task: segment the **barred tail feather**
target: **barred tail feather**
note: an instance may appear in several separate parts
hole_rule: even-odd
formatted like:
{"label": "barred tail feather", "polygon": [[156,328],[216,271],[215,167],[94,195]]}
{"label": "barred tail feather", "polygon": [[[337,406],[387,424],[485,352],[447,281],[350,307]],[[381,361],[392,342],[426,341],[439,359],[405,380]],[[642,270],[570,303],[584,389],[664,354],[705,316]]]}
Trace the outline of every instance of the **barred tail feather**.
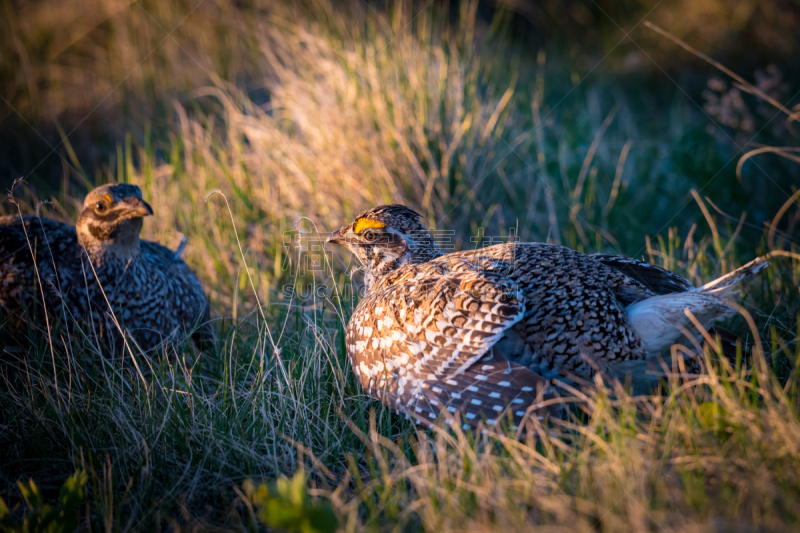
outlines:
{"label": "barred tail feather", "polygon": [[763,257],[759,257],[739,268],[712,281],[704,285],[699,289],[717,295],[721,293],[724,297],[737,288],[740,283],[744,280],[755,275],[763,269],[771,264]]}

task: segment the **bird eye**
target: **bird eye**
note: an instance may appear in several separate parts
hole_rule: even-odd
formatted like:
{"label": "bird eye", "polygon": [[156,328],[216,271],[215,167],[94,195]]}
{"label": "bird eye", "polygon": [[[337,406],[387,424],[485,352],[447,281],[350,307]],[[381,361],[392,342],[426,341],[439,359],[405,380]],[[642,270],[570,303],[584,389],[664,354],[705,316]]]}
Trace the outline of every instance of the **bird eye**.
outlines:
{"label": "bird eye", "polygon": [[370,242],[374,241],[377,237],[376,233],[370,230],[367,230],[363,235],[364,239]]}
{"label": "bird eye", "polygon": [[100,202],[98,202],[95,207],[96,209],[96,211],[101,212],[105,210],[106,209],[106,205],[104,203]]}

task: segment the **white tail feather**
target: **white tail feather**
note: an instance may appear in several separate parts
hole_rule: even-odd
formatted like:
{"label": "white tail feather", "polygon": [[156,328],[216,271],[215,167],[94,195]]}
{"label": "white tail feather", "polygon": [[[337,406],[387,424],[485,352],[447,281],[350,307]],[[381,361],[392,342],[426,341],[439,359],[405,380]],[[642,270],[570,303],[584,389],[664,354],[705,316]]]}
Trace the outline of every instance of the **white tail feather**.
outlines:
{"label": "white tail feather", "polygon": [[187,236],[183,235],[178,247],[175,251],[174,254],[175,259],[180,259],[184,250],[185,250],[188,240]]}
{"label": "white tail feather", "polygon": [[656,356],[666,353],[672,345],[684,340],[679,326],[695,331],[685,312],[688,309],[705,329],[710,328],[716,321],[732,316],[733,310],[725,303],[729,296],[737,289],[742,281],[754,275],[770,264],[762,258],[758,258],[736,270],[698,288],[687,291],[657,296],[635,303],[627,307],[628,320],[643,343],[647,356]]}

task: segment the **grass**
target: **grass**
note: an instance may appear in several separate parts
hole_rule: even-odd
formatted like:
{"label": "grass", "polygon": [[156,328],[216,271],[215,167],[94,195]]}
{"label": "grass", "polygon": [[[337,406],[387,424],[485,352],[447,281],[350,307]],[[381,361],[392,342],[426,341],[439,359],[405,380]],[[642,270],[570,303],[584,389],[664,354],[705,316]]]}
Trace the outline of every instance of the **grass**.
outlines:
{"label": "grass", "polygon": [[[87,172],[66,129],[63,138],[63,179],[15,189],[23,209],[33,212],[43,197],[42,215],[74,221],[82,190],[96,182],[115,180],[139,184],[156,214],[145,223],[144,237],[176,247],[183,232],[190,240],[183,256],[200,276],[211,302],[219,338],[215,349],[199,355],[181,344],[150,360],[146,374],[79,348],[52,358],[43,333],[27,354],[5,351],[0,359],[1,495],[18,516],[25,509],[14,482],[34,478],[47,500],[77,468],[88,473],[87,493],[78,511],[81,528],[102,530],[189,529],[256,529],[257,516],[246,480],[265,481],[302,472],[308,496],[330,502],[342,530],[524,530],[538,525],[553,530],[651,531],[796,530],[800,481],[800,349],[798,232],[796,138],[784,115],[758,111],[764,99],[745,94],[743,100],[762,130],[757,134],[723,125],[708,130],[710,118],[682,93],[654,87],[651,98],[609,74],[575,83],[568,77],[569,59],[507,42],[507,18],[484,24],[469,1],[451,10],[392,2],[383,15],[360,3],[341,10],[313,1],[299,6],[223,7],[166,35],[195,6],[139,7],[123,13],[104,3],[108,18],[85,35],[94,44],[104,24],[116,33],[94,50],[109,61],[88,56],[69,73],[84,73],[99,94],[162,37],[169,51],[136,67],[112,103],[130,123],[108,122],[124,133],[103,167]],[[353,287],[345,254],[317,258],[321,268],[304,268],[312,242],[371,204],[401,201],[419,210],[431,226],[451,233],[453,247],[464,248],[518,234],[521,240],[556,241],[586,252],[611,251],[648,259],[701,283],[770,252],[774,265],[746,287],[741,316],[728,325],[754,346],[748,361],[717,362],[700,378],[673,376],[653,396],[632,397],[608,383],[576,393],[574,417],[537,430],[538,440],[439,431],[423,432],[366,397],[354,381],[342,345],[343,326],[357,300]],[[20,82],[19,94],[75,110],[91,108],[99,99],[88,92],[73,102],[66,83],[39,93]],[[746,142],[791,147],[780,154],[753,155],[737,179],[736,166]],[[174,86],[185,88],[177,102],[165,96]],[[147,21],[151,7],[155,17],[167,31]],[[789,91],[780,103],[793,107]]]}

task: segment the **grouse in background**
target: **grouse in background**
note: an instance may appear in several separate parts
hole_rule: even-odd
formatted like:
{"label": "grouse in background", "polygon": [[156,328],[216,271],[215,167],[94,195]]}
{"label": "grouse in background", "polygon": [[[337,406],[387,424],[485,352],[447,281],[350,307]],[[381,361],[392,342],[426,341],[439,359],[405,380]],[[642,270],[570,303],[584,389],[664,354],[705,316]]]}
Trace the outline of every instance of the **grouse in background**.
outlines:
{"label": "grouse in background", "polygon": [[85,336],[91,342],[113,351],[122,348],[122,332],[129,333],[137,346],[147,353],[168,340],[177,340],[190,331],[201,344],[211,339],[208,301],[199,280],[178,254],[157,243],[139,239],[144,217],[154,214],[152,208],[143,199],[139,186],[125,184],[111,184],[96,188],[86,196],[82,212],[75,226],[36,216],[0,216],[0,308],[5,316],[0,322],[19,325],[28,320],[44,333],[45,308],[51,325],[67,325],[69,335]]}

